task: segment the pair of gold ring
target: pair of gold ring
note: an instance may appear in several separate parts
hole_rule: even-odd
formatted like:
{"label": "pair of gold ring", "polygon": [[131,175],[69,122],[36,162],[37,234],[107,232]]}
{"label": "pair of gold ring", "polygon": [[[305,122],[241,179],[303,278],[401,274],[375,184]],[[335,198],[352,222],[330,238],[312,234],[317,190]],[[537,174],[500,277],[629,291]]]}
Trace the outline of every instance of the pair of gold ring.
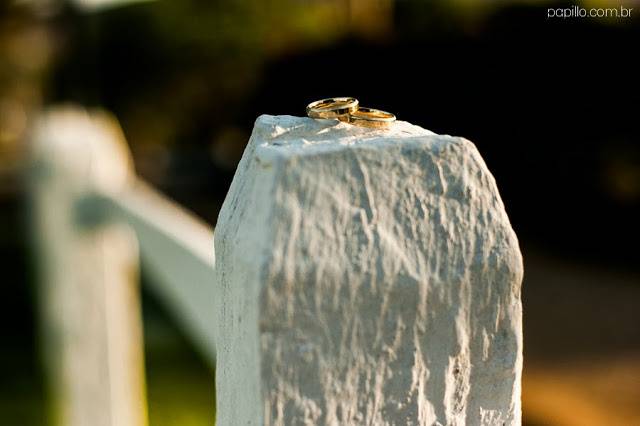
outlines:
{"label": "pair of gold ring", "polygon": [[337,97],[319,100],[309,104],[306,109],[307,115],[312,118],[321,119],[336,119],[356,125],[367,127],[382,128],[387,127],[396,120],[395,114],[373,108],[361,107],[358,100],[352,97]]}

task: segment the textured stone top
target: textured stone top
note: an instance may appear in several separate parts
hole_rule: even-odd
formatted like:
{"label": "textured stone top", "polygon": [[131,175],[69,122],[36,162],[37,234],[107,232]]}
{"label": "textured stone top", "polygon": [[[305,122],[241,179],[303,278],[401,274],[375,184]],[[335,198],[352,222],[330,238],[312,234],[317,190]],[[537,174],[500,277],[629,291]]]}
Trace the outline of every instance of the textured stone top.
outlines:
{"label": "textured stone top", "polygon": [[316,154],[328,150],[338,149],[355,144],[361,145],[387,143],[393,143],[402,138],[410,138],[436,134],[430,131],[404,121],[396,121],[387,128],[377,129],[357,126],[334,119],[315,119],[285,115],[281,116],[262,115],[256,121],[252,137],[261,140],[260,147],[288,148],[261,151],[265,156],[272,152],[278,155]]}

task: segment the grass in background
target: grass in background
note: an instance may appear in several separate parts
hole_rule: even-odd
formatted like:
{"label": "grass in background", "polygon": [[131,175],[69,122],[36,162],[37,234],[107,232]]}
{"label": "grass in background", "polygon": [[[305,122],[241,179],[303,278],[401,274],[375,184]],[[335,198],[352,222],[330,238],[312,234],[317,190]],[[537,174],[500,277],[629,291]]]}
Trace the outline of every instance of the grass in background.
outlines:
{"label": "grass in background", "polygon": [[210,426],[214,424],[215,416],[215,373],[195,350],[186,337],[177,327],[168,313],[155,298],[143,290],[143,306],[147,395],[150,425],[155,426],[179,425],[184,426]]}

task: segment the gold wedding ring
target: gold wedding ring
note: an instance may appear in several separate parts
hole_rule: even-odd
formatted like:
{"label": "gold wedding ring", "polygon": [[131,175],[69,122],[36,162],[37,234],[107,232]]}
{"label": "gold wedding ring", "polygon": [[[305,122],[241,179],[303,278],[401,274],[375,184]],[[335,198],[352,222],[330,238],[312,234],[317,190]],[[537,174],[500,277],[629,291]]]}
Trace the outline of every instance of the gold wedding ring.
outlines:
{"label": "gold wedding ring", "polygon": [[362,107],[358,107],[357,110],[349,114],[349,123],[360,126],[365,127],[382,128],[387,127],[397,119],[394,114],[384,111],[372,108]]}
{"label": "gold wedding ring", "polygon": [[358,100],[352,97],[337,97],[324,99],[310,103],[306,109],[307,115],[312,118],[329,119],[336,118],[342,121],[348,121],[349,114],[356,111],[359,103]]}
{"label": "gold wedding ring", "polygon": [[351,97],[338,97],[334,98],[328,98],[313,102],[308,105],[306,109],[307,115],[312,118],[329,119],[335,118],[348,123],[364,127],[379,128],[383,128],[387,127],[396,120],[395,115],[391,113],[377,109],[364,107],[360,107],[358,99]]}

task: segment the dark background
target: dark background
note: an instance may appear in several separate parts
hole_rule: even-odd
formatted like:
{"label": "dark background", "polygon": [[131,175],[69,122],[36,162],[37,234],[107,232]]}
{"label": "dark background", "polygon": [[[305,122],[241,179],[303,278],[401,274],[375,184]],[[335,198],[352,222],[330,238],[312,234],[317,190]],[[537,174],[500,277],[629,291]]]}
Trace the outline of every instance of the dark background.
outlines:
{"label": "dark background", "polygon": [[[588,7],[634,7],[634,2],[504,2],[336,1],[151,1],[97,11],[54,2],[47,8],[2,3],[0,7],[0,129],[0,245],[5,293],[1,316],[3,332],[2,371],[9,385],[0,394],[0,417],[6,412],[11,424],[41,424],[45,417],[42,373],[39,362],[33,298],[35,290],[27,236],[21,175],[25,163],[22,137],[30,116],[43,106],[68,102],[110,110],[120,120],[141,176],[213,225],[256,117],[262,113],[302,115],[307,102],[330,96],[355,96],[365,105],[392,111],[400,118],[439,133],[464,136],[475,143],[494,175],[523,251],[526,266],[523,293],[525,329],[524,421],[531,425],[630,424],[640,421],[640,226],[640,171],[639,70],[640,3],[629,18],[547,19],[547,7]],[[144,292],[145,329],[151,424],[205,424],[213,409],[213,377],[158,301]],[[188,397],[175,394],[176,383],[193,390]]]}

